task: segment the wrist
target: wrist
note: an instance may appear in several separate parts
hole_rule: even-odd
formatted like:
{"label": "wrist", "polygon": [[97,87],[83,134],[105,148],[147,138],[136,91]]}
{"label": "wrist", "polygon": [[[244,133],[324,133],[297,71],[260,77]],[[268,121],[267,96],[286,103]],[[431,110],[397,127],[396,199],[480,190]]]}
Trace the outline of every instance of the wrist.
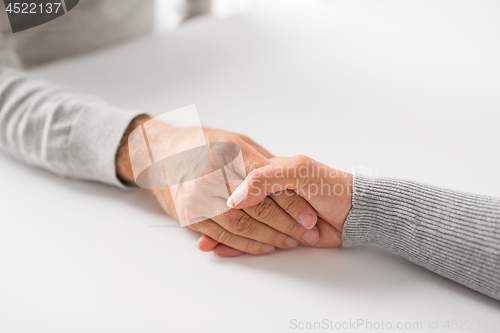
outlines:
{"label": "wrist", "polygon": [[128,139],[131,132],[138,127],[143,125],[146,122],[152,118],[147,115],[142,115],[133,119],[129,125],[124,133],[117,151],[116,160],[116,172],[119,179],[125,183],[130,184],[134,184],[135,182],[131,163],[130,159],[130,155],[128,147]]}
{"label": "wrist", "polygon": [[346,220],[352,208],[353,186],[353,178],[354,178],[353,174],[347,173],[343,178],[344,192],[342,195],[342,202],[341,207],[343,207],[342,213],[339,220],[339,230],[342,231]]}

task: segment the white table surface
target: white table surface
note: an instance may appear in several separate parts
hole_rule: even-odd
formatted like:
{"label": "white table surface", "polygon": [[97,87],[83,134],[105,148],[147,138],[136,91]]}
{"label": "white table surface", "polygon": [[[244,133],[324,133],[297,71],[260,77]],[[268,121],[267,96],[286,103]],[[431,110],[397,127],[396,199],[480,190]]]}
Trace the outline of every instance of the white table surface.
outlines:
{"label": "white table surface", "polygon": [[[115,105],[157,114],[195,103],[205,125],[247,134],[277,155],[306,154],[338,168],[362,172],[371,168],[371,175],[403,177],[461,190],[500,196],[500,142],[499,138],[500,108],[500,4],[495,1],[423,1],[348,1],[312,1],[281,11],[252,12],[221,20],[201,19],[185,25],[178,31],[151,36],[34,70],[36,76],[99,96]],[[327,249],[299,248],[259,257],[253,256],[225,259],[196,250],[197,234],[179,226],[164,214],[149,193],[138,191],[126,192],[105,185],[72,181],[29,167],[0,153],[3,180],[0,192],[0,332],[297,332],[290,320],[305,322],[328,320],[340,322],[356,321],[422,323],[422,329],[398,330],[405,332],[437,331],[428,329],[429,321],[438,322],[441,332],[499,332],[500,303],[377,248]],[[475,330],[445,328],[446,320],[474,321]],[[365,325],[345,331],[370,331]]]}

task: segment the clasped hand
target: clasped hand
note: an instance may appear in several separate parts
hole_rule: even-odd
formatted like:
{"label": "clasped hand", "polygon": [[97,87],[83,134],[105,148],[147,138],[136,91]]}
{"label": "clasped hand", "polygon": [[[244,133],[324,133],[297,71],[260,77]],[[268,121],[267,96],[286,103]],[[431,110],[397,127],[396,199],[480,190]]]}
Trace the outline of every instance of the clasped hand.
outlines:
{"label": "clasped hand", "polygon": [[[225,172],[229,192],[224,199],[233,191],[222,213],[186,226],[190,229],[202,233],[197,245],[201,251],[212,251],[221,256],[236,256],[246,253],[258,255],[272,253],[276,248],[290,249],[300,245],[323,247],[341,246],[342,227],[351,205],[350,190],[352,175],[335,170],[304,156],[298,156],[290,158],[276,158],[265,149],[246,136],[219,130],[204,128],[205,140],[210,143],[230,143],[234,145],[212,144],[211,159],[213,169],[215,164],[227,164],[235,156],[234,152],[226,151],[227,147],[239,146],[243,160],[244,171],[248,176],[244,179],[243,171]],[[214,205],[209,197],[200,196],[200,192],[186,181],[182,197],[172,197],[171,188],[157,189],[152,190],[158,201],[167,214],[179,221],[179,214],[190,215],[208,205]],[[199,157],[192,153],[166,166],[165,177],[182,179],[190,176],[194,168],[200,168]],[[121,149],[117,159],[119,176],[126,181],[134,182],[126,149]],[[189,142],[192,132],[189,128],[171,127],[168,134],[180,141]],[[145,118],[137,120],[133,126],[140,126],[149,119]],[[325,172],[312,177],[314,168],[319,168]],[[335,190],[323,191],[327,187]],[[219,193],[214,193],[214,197],[220,197]],[[292,172],[301,169],[302,173]],[[230,156],[229,160],[224,160],[226,156]]]}

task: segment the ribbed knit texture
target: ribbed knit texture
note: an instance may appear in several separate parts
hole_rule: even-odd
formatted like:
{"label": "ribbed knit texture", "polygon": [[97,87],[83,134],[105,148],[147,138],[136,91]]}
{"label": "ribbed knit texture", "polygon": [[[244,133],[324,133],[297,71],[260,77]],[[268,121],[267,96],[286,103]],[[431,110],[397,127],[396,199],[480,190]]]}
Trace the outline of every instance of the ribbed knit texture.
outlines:
{"label": "ribbed knit texture", "polygon": [[[0,4],[0,149],[27,163],[38,166],[63,176],[80,179],[98,181],[123,187],[116,175],[115,160],[118,145],[128,125],[142,111],[128,111],[113,107],[93,97],[37,79],[19,69],[78,54],[133,37],[151,32],[154,25],[155,0],[87,0],[79,2],[76,7],[66,14],[54,20],[22,32],[12,33],[4,6]],[[200,0],[190,0],[185,14],[189,16],[209,10],[210,1]],[[32,19],[26,15],[25,20]]]}
{"label": "ribbed knit texture", "polygon": [[111,106],[94,97],[76,92],[66,88],[55,86],[41,80],[36,79],[19,70],[4,68],[0,68],[0,149],[25,162],[45,169],[60,175],[72,178],[97,181],[123,187],[116,174],[116,155],[120,141],[127,127],[135,117],[144,112],[123,110]]}
{"label": "ribbed knit texture", "polygon": [[[121,186],[115,172],[115,157],[119,142],[128,124],[142,112],[121,110],[107,105],[94,98],[35,79],[24,73],[6,67],[21,67],[21,59],[26,67],[71,55],[150,31],[153,20],[153,0],[91,0],[82,2],[67,15],[26,32],[11,34],[5,12],[0,8],[0,32],[5,33],[6,41],[0,36],[0,148],[26,162],[68,177],[98,181]],[[344,227],[343,244],[349,246],[372,243],[380,245],[422,266],[492,297],[500,299],[500,200],[491,198],[441,189],[408,181],[385,179],[370,179],[358,176],[354,180],[353,206]]]}
{"label": "ribbed knit texture", "polygon": [[352,208],[345,223],[343,231],[343,246],[347,247],[364,244],[377,244],[413,262],[448,278],[496,299],[500,299],[500,199],[449,190],[405,180],[389,179],[372,179],[361,176],[355,176],[353,186]]}

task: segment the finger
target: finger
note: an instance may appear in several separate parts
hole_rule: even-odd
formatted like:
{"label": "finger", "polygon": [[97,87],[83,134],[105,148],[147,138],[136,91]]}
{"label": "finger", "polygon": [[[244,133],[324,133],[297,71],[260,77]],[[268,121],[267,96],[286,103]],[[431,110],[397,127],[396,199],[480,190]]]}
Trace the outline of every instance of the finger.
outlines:
{"label": "finger", "polygon": [[[307,200],[298,195],[294,191],[288,190],[270,194],[270,197],[281,207],[294,219],[307,229],[311,228],[316,224],[317,220],[317,213],[311,206]],[[290,158],[284,157],[273,157],[268,159],[272,164],[280,163],[284,162]]]}
{"label": "finger", "polygon": [[[307,214],[311,220],[310,223],[309,230],[299,224],[283,209],[274,200],[269,197],[265,197],[261,202],[254,206],[248,207],[243,210],[245,212],[256,220],[271,227],[274,231],[273,232],[291,236],[286,239],[285,244],[285,248],[292,248],[298,246],[300,240],[301,241],[311,244],[318,242],[319,234],[317,229],[311,229],[316,222],[311,214]],[[292,205],[301,199],[285,199],[286,193],[283,193],[279,199],[287,204]],[[272,244],[282,248],[284,244]],[[293,191],[292,193],[293,197],[299,197]],[[276,239],[277,235],[270,236]]]}
{"label": "finger", "polygon": [[320,236],[319,240],[314,244],[301,243],[301,245],[313,247],[336,247],[342,245],[342,232],[336,228],[331,224],[320,218],[318,218],[317,226]]}
{"label": "finger", "polygon": [[[286,190],[293,190],[298,191],[310,181],[310,173],[308,169],[315,161],[304,156],[299,156],[285,159],[278,163],[267,165],[252,171],[242,183],[233,192],[227,201],[228,206],[234,208],[243,208],[256,205],[263,200],[269,194]],[[306,176],[301,176],[301,171],[306,174]]]}
{"label": "finger", "polygon": [[273,157],[268,159],[270,163],[274,164],[275,163],[279,163],[289,158],[287,157]]}
{"label": "finger", "polygon": [[211,220],[207,220],[191,225],[191,229],[197,231],[206,235],[218,243],[224,244],[237,250],[256,255],[272,253],[275,249],[273,245],[266,244],[247,238],[232,233]]}
{"label": "finger", "polygon": [[205,252],[210,252],[214,250],[215,248],[219,243],[208,236],[206,235],[202,235],[197,242],[197,248],[202,251]]}
{"label": "finger", "polygon": [[237,134],[241,139],[252,147],[263,156],[267,159],[273,158],[274,156],[267,150],[258,144],[250,138],[246,136],[241,134]]}
{"label": "finger", "polygon": [[215,254],[222,257],[232,257],[239,256],[245,254],[245,252],[241,251],[235,249],[219,243],[207,236],[203,235],[198,239],[197,246],[201,251],[208,252],[214,251]]}
{"label": "finger", "polygon": [[[308,229],[312,228],[317,222],[317,214],[316,212],[307,201],[307,200],[298,195],[294,191],[288,190],[275,193],[273,193],[269,196],[281,207],[294,219],[299,222],[302,226]],[[280,163],[284,162],[290,158],[282,157],[273,157],[269,158],[269,162],[273,163]]]}
{"label": "finger", "polygon": [[217,255],[223,257],[234,257],[242,255],[246,253],[227,246],[223,244],[220,244],[215,247],[214,252]]}
{"label": "finger", "polygon": [[307,200],[300,196],[296,192],[289,190],[285,190],[277,193],[273,193],[269,196],[281,207],[282,207],[287,214],[296,221],[298,221],[304,228],[309,229],[313,228],[316,224],[318,218],[315,210],[311,206]]}
{"label": "finger", "polygon": [[[274,246],[286,249],[292,248],[297,246],[299,242],[295,239],[270,227],[267,225],[258,221],[244,211],[233,209],[224,213],[212,218],[212,220],[233,234],[236,235]],[[224,244],[229,245],[229,244],[223,242]]]}
{"label": "finger", "polygon": [[[241,149],[242,149],[243,154],[248,157],[245,159],[247,168],[247,179],[242,182],[237,188],[232,187],[233,192],[228,201],[228,206],[232,207],[230,199],[235,197],[235,194],[247,183],[249,178],[256,173],[253,169],[261,168],[258,170],[271,170],[270,176],[276,175],[276,169],[279,168],[288,167],[291,161],[296,161],[294,162],[298,167],[302,160],[297,160],[297,158],[276,158],[280,162],[276,164],[272,164],[260,154],[253,152],[253,148],[243,144]],[[299,199],[300,195],[295,195],[298,199],[289,198],[289,200],[282,199],[274,201],[287,212],[290,212],[294,215],[291,215],[295,220],[306,228],[310,229],[316,224],[317,218],[316,210],[304,199]],[[265,196],[273,192],[280,192],[285,187],[278,184],[276,189],[273,184],[271,184],[271,188],[252,201],[253,204],[248,204],[237,208],[242,208],[252,206],[257,204],[264,199]],[[262,179],[256,179],[253,181],[263,181],[257,188],[263,185],[268,173],[258,172]],[[274,177],[286,182],[287,178]],[[268,225],[274,227],[273,223]],[[273,183],[276,180],[272,179]]]}

